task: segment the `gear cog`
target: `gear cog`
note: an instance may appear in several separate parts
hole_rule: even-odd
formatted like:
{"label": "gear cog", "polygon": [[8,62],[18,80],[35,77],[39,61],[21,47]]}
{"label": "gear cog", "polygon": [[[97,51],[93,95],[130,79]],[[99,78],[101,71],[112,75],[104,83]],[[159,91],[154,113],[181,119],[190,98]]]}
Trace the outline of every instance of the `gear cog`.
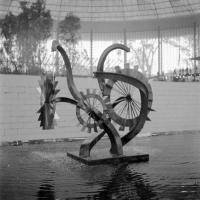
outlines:
{"label": "gear cog", "polygon": [[[95,110],[98,111],[103,114],[102,118],[106,118],[106,106],[104,102],[104,101],[100,95],[96,93],[96,89],[93,89],[92,93],[91,91],[90,93],[90,89],[87,89],[85,95],[82,91],[81,93],[84,103],[87,108],[87,110],[91,110],[91,111]],[[94,132],[98,132],[98,129],[99,125],[97,121],[92,118],[88,112],[79,106],[77,104],[76,109],[76,115],[78,120],[82,126],[82,129],[80,130],[84,131],[87,127],[88,131],[88,133],[91,133],[91,130],[94,129]]]}

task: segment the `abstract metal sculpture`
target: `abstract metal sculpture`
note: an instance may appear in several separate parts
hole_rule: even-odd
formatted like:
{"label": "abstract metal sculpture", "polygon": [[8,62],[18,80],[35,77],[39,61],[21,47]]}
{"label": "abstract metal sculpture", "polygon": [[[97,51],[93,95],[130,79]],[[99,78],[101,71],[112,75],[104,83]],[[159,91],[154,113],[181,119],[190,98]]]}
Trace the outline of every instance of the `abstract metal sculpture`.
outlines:
{"label": "abstract metal sculpture", "polygon": [[[97,132],[97,128],[102,130],[100,134],[93,135],[87,139],[81,144],[79,154],[78,156],[68,153],[68,155],[80,161],[85,162],[84,158],[90,158],[90,152],[94,145],[106,134],[107,134],[110,140],[111,144],[110,152],[112,157],[123,158],[123,147],[139,133],[143,127],[146,120],[150,120],[148,116],[149,112],[154,110],[152,108],[153,95],[151,87],[144,75],[138,71],[129,68],[121,69],[116,66],[116,73],[110,72],[104,72],[104,63],[109,53],[116,49],[121,49],[129,53],[130,49],[124,45],[120,44],[114,44],[103,51],[98,63],[97,70],[94,74],[98,81],[101,92],[101,95],[97,94],[95,89],[92,93],[88,88],[86,95],[85,93],[78,91],[74,83],[70,61],[65,51],[61,46],[58,41],[53,41],[52,46],[52,51],[58,50],[62,56],[66,67],[67,75],[67,82],[69,90],[74,100],[66,97],[56,97],[56,94],[60,91],[56,89],[57,82],[53,78],[47,76],[40,81],[40,86],[45,99],[44,103],[38,112],[40,113],[39,119],[41,122],[40,126],[41,126],[45,129],[53,128],[53,121],[56,103],[63,102],[70,103],[76,106],[76,115],[78,120],[83,127],[83,129],[88,128],[88,132],[92,131]],[[119,125],[119,130],[125,130],[128,128],[127,133],[121,137],[114,125],[114,123]],[[87,118],[83,118],[82,112],[87,113]]]}

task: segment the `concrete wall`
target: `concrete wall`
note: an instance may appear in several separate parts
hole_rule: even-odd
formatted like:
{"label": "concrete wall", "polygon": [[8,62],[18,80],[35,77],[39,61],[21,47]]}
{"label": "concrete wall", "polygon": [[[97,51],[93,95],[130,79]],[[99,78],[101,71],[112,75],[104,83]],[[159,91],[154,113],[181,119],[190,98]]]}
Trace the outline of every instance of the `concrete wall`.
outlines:
{"label": "concrete wall", "polygon": [[[39,126],[37,110],[40,108],[40,95],[37,89],[40,77],[36,76],[12,75],[0,75],[0,141],[8,141],[19,140],[26,141],[31,139],[75,137],[86,137],[89,133],[80,131],[81,127],[77,127],[78,122],[75,115],[75,106],[64,104],[58,104],[56,111],[59,117],[57,123],[57,127],[53,130],[47,130],[43,131]],[[151,122],[147,121],[141,135],[148,134],[155,132],[175,131],[184,130],[200,130],[200,83],[186,83],[164,82],[154,82],[151,83],[153,89],[154,97],[153,107],[156,111],[149,114]],[[96,79],[86,78],[76,78],[75,81],[79,90],[85,92],[87,87],[92,89],[99,87]],[[58,86],[61,90],[57,96],[71,96],[67,88],[66,79],[64,78],[56,78],[59,82]]]}

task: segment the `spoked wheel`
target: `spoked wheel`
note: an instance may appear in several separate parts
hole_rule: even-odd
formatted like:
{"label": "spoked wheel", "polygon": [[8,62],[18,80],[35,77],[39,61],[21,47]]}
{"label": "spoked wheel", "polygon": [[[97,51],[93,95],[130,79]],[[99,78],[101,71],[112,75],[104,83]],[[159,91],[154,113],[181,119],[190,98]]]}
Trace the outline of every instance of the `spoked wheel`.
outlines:
{"label": "spoked wheel", "polygon": [[[82,131],[84,131],[87,127],[88,129],[88,133],[90,133],[92,128],[93,130],[94,128],[94,132],[98,132],[98,124],[90,115],[87,111],[83,109],[78,106],[76,108],[76,115],[80,123],[83,127],[82,126]],[[102,98],[97,94],[88,92],[87,93],[86,95],[82,95],[84,100],[84,104],[86,105],[87,109],[93,111],[94,109],[98,111],[100,111],[100,113],[104,113],[104,111],[106,108]]]}
{"label": "spoked wheel", "polygon": [[111,117],[114,121],[120,125],[121,125],[120,130],[124,130],[125,127],[132,127],[134,123],[136,123],[137,118],[140,114],[141,110],[141,98],[139,89],[132,85],[131,84],[120,81],[115,81],[110,92],[110,104],[112,107]]}
{"label": "spoked wheel", "polygon": [[120,126],[119,130],[124,131],[125,127],[129,127],[130,130],[134,128],[137,124],[140,117],[141,117],[144,112],[144,104],[147,103],[143,101],[148,101],[144,97],[143,92],[137,84],[130,83],[124,79],[124,81],[120,80],[112,81],[114,80],[109,80],[106,85],[106,89],[105,90],[108,96],[109,102],[107,105],[108,107],[108,112],[110,115],[111,119],[115,122]]}

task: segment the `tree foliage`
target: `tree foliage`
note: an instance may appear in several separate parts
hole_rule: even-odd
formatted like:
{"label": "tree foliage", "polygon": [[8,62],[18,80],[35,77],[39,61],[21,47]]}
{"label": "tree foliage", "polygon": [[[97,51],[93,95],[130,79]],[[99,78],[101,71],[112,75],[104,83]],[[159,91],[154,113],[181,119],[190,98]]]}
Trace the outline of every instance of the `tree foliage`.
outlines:
{"label": "tree foliage", "polygon": [[157,40],[155,39],[150,40],[146,39],[144,39],[137,41],[139,42],[137,46],[136,44],[136,48],[131,42],[129,45],[131,49],[135,54],[136,63],[138,64],[141,71],[149,76],[151,76],[152,72],[153,63],[154,59],[154,56],[158,48],[157,44]]}
{"label": "tree foliage", "polygon": [[81,27],[80,22],[80,18],[76,16],[71,13],[69,13],[63,20],[59,22],[59,38],[65,42],[67,44],[72,43],[70,44],[75,44],[77,43],[79,38],[80,38],[78,32]]}
{"label": "tree foliage", "polygon": [[183,67],[181,66],[185,65],[188,69],[188,67],[191,68],[193,67],[191,60],[189,58],[193,57],[193,48],[194,44],[192,44],[193,42],[192,35],[187,35],[189,36],[180,37],[182,36],[176,37],[163,38],[163,42],[178,50],[178,57],[176,65],[177,68]]}
{"label": "tree foliage", "polygon": [[[72,68],[77,65],[78,61],[79,59],[80,61],[80,54],[77,48],[78,41],[80,38],[79,29],[81,28],[80,19],[80,18],[72,13],[70,13],[66,15],[64,19],[60,21],[58,25],[59,27],[58,36],[59,38],[65,46],[66,48],[66,50],[71,62]],[[55,70],[58,71],[59,71],[59,69]]]}
{"label": "tree foliage", "polygon": [[21,12],[16,16],[11,13],[7,14],[4,19],[1,20],[1,28],[2,26],[1,35],[5,38],[4,47],[9,57],[12,62],[17,62],[17,65],[21,66],[21,68],[29,73],[29,71],[35,71],[30,68],[37,67],[37,64],[41,61],[42,43],[50,37],[53,21],[49,10],[46,10],[44,0],[38,0],[30,5],[27,1],[21,1],[20,6]]}

